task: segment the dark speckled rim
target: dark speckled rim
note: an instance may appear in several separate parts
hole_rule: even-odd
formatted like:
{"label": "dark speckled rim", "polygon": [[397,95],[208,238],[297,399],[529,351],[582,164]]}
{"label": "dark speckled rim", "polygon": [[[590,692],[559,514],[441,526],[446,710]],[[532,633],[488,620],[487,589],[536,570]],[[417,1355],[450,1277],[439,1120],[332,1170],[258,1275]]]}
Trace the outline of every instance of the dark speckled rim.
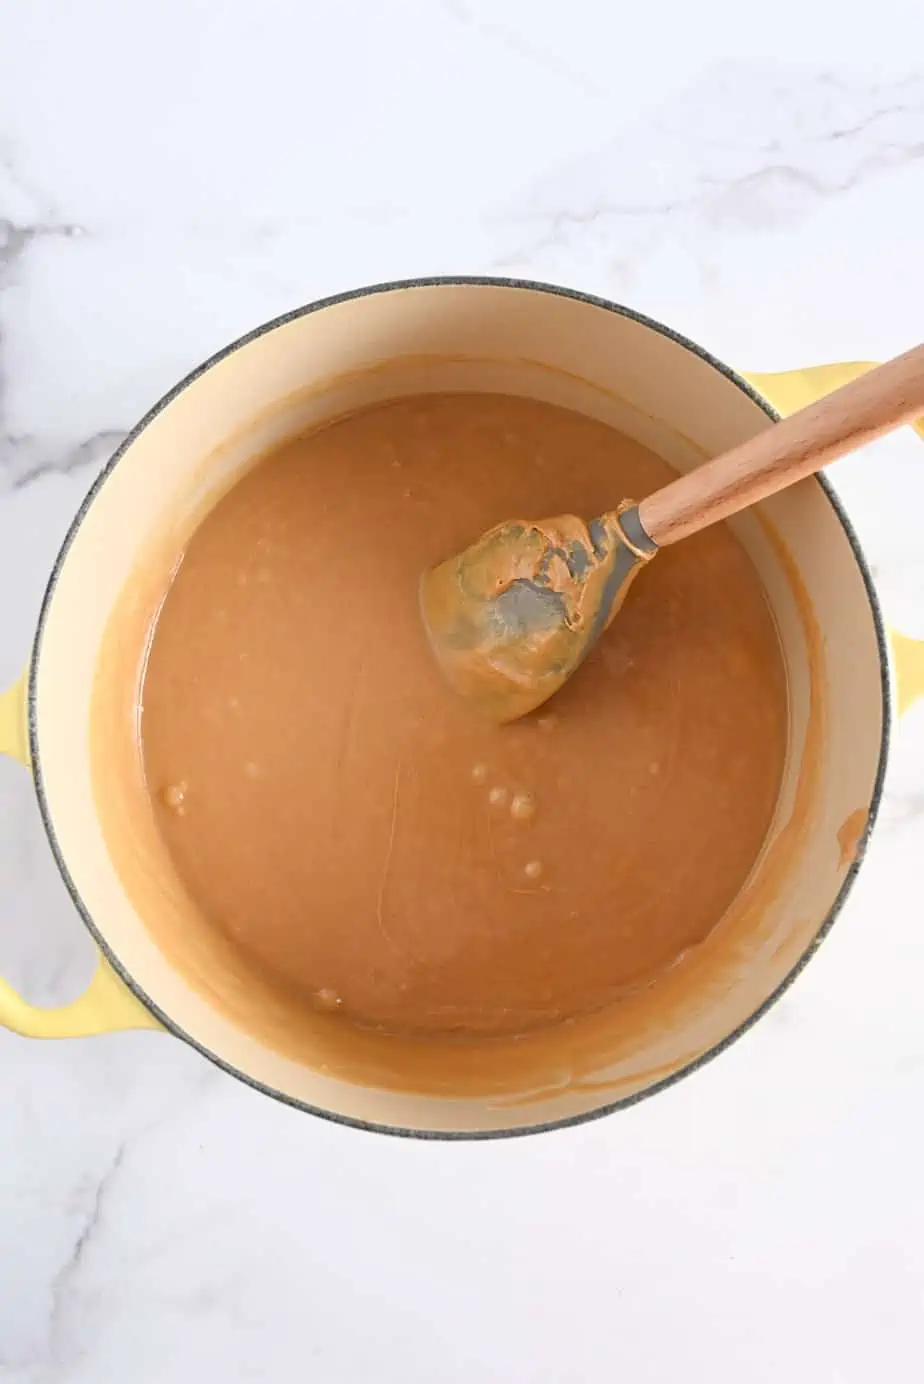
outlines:
{"label": "dark speckled rim", "polygon": [[264,334],[304,316],[344,302],[381,293],[441,286],[480,286],[522,289],[563,297],[627,318],[668,338],[702,360],[737,387],[776,422],[780,416],[740,375],[684,336],[645,315],[593,295],[542,282],[487,276],[437,276],[376,284],[315,301],[261,325],[210,357],[165,395],[128,434],[94,482],[73,521],[54,564],[43,599],[31,657],[28,682],[28,729],[34,785],[45,830],[60,873],[80,916],[103,955],[128,988],[164,1028],[226,1072],[260,1092],[300,1110],[349,1127],[417,1139],[466,1141],[518,1137],[578,1125],[626,1108],[669,1087],[713,1059],[751,1028],[793,983],[830,930],[843,907],[861,865],[880,806],[890,740],[892,700],[887,635],[872,576],[855,533],[829,482],[821,475],[817,479],[846,536],[863,579],[879,649],[882,702],[882,741],[866,827],[855,857],[830,908],[807,947],[781,984],[752,1014],[712,1048],[667,1077],[634,1094],[573,1117],[509,1129],[474,1131],[425,1131],[363,1121],[302,1102],[249,1076],[191,1037],[147,995],[120,962],[89,913],[72,878],[59,845],[46,796],[36,716],[36,681],[47,618],[70,547],[93,501],[126,452],[161,411],[216,364]]}

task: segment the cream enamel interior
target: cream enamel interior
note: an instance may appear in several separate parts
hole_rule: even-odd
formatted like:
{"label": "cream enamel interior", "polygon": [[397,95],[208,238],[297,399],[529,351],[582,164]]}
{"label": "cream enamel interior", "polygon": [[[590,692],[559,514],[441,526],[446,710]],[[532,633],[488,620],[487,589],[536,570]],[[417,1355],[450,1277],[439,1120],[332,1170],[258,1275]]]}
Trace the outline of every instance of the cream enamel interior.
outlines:
{"label": "cream enamel interior", "polygon": [[601,417],[648,445],[682,471],[769,425],[761,409],[713,366],[653,328],[585,301],[525,287],[447,283],[400,287],[344,300],[286,322],[234,350],[188,385],[140,432],[102,485],[71,541],[46,615],[35,674],[37,747],[48,810],[72,882],[106,944],[143,993],[186,1034],[242,1074],[290,1097],[350,1118],[415,1130],[462,1131],[520,1128],[573,1117],[646,1088],[722,1041],[773,993],[811,942],[834,901],[848,868],[838,845],[838,830],[851,813],[870,805],[879,760],[883,710],[877,636],[864,582],[844,530],[818,484],[808,481],[761,507],[797,567],[821,631],[822,685],[810,687],[807,635],[785,566],[759,520],[748,515],[737,526],[762,574],[781,633],[790,685],[793,748],[775,829],[786,828],[803,759],[810,699],[824,694],[824,727],[812,813],[752,934],[696,1004],[678,1005],[673,1024],[640,1026],[637,1048],[588,1080],[513,1101],[413,1095],[339,1081],[267,1047],[227,1018],[179,974],[157,947],[115,870],[94,805],[89,742],[91,696],[98,655],[109,617],[153,532],[174,534],[178,550],[193,518],[274,440],[378,398],[430,389],[498,389],[540,397]]}

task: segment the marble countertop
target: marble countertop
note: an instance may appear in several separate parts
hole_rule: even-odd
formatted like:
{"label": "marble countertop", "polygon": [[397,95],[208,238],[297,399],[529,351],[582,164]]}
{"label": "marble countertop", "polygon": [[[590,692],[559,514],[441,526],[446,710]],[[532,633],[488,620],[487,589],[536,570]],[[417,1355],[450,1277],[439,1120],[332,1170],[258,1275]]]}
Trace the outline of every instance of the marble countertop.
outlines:
{"label": "marble countertop", "polygon": [[[393,4],[150,0],[37,0],[0,7],[0,686],[21,671],[47,573],[68,521],[105,457],[150,403],[194,364],[235,335],[290,306],[365,282],[440,272],[499,273],[548,279],[607,295],[669,322],[733,364],[754,370],[895,353],[921,339],[924,322],[924,10],[892,0],[833,36],[830,7],[784,0],[767,24],[720,0],[643,6],[628,34],[603,0],[401,0]],[[148,1033],[49,1044],[0,1033],[0,1378],[3,1384],[185,1384],[193,1379],[533,1383],[612,1378],[656,1384],[687,1374],[725,1384],[919,1379],[924,1298],[924,927],[924,707],[900,724],[880,824],[848,908],[807,972],[761,1024],[718,1060],[667,1093],[613,1118],[550,1136],[484,1145],[422,1145],[355,1133],[296,1113],[244,1088],[171,1039]],[[0,971],[38,1003],[74,996],[90,974],[92,950],[55,870],[25,773],[0,762]],[[924,636],[924,451],[909,431],[835,468],[833,477],[865,543],[890,620]]]}

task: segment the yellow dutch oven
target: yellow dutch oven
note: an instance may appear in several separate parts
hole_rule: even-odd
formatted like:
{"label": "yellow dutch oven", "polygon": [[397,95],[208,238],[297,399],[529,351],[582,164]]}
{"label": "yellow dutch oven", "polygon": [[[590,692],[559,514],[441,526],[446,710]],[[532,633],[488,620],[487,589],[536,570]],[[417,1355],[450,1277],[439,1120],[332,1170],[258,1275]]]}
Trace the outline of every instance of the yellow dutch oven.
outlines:
{"label": "yellow dutch oven", "polygon": [[167,1029],[249,1084],[301,1108],[357,1125],[422,1136],[481,1137],[550,1128],[626,1106],[692,1070],[743,1032],[791,982],[827,932],[848,894],[880,803],[892,715],[924,692],[924,644],[886,632],[867,563],[842,507],[825,479],[805,481],[736,526],[762,577],[780,633],[790,689],[790,749],[777,817],[747,887],[759,903],[698,996],[661,1007],[658,1024],[641,1010],[593,1077],[497,1101],[491,1094],[416,1092],[339,1079],[304,1054],[282,1053],[227,1014],[159,948],[142,907],[116,869],[93,785],[90,726],[94,679],[107,625],[149,539],[167,515],[198,513],[275,440],[378,399],[433,389],[494,389],[541,398],[603,418],[686,470],[868,369],[869,362],[822,366],[779,375],[739,375],[673,330],[602,299],[547,285],[498,279],[444,278],[377,285],[308,305],[255,330],[205,363],[162,399],[129,435],[95,483],[68,533],[48,584],[29,668],[0,699],[0,749],[30,768],[51,848],[79,912],[101,950],[98,968],[84,995],[59,1009],[36,1008],[0,980],[0,1023],[27,1037],[71,1037],[135,1028]]}

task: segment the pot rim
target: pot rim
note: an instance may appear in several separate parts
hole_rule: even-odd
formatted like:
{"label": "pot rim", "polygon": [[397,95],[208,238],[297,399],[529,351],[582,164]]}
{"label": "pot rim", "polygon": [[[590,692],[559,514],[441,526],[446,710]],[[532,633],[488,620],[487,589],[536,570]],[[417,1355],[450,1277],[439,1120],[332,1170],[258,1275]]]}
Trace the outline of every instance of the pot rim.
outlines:
{"label": "pot rim", "polygon": [[563,297],[622,316],[662,335],[705,362],[750,398],[774,422],[781,417],[744,377],[687,337],[647,315],[593,294],[542,281],[487,275],[438,275],[376,283],[318,299],[282,314],[248,331],[204,360],[158,400],[124,438],[95,479],[73,519],[54,562],[42,600],[29,663],[27,691],[27,723],[33,782],[44,829],[59,871],[73,903],[96,946],[127,988],[170,1034],[187,1044],[217,1067],[257,1091],[294,1108],[338,1124],[370,1132],[433,1141],[477,1141],[520,1137],[578,1126],[632,1106],[672,1086],[718,1056],[746,1032],[780,999],[811,959],[839,916],[861,867],[881,803],[891,735],[892,691],[887,632],[872,575],[853,527],[830,481],[820,473],[815,477],[844,532],[862,577],[873,621],[879,657],[882,700],[882,730],[879,755],[865,829],[835,899],[797,961],[775,990],[725,1037],[682,1067],[636,1092],[577,1115],[509,1129],[454,1131],[416,1129],[359,1119],[300,1100],[253,1077],[195,1039],[153,1001],[117,958],[83,901],[60,848],[45,790],[37,721],[37,677],[46,622],[67,555],[85,517],[103,485],[138,437],[168,405],[216,364],[258,338],[293,321],[341,303],[383,293],[426,287],[461,286],[521,289]]}

